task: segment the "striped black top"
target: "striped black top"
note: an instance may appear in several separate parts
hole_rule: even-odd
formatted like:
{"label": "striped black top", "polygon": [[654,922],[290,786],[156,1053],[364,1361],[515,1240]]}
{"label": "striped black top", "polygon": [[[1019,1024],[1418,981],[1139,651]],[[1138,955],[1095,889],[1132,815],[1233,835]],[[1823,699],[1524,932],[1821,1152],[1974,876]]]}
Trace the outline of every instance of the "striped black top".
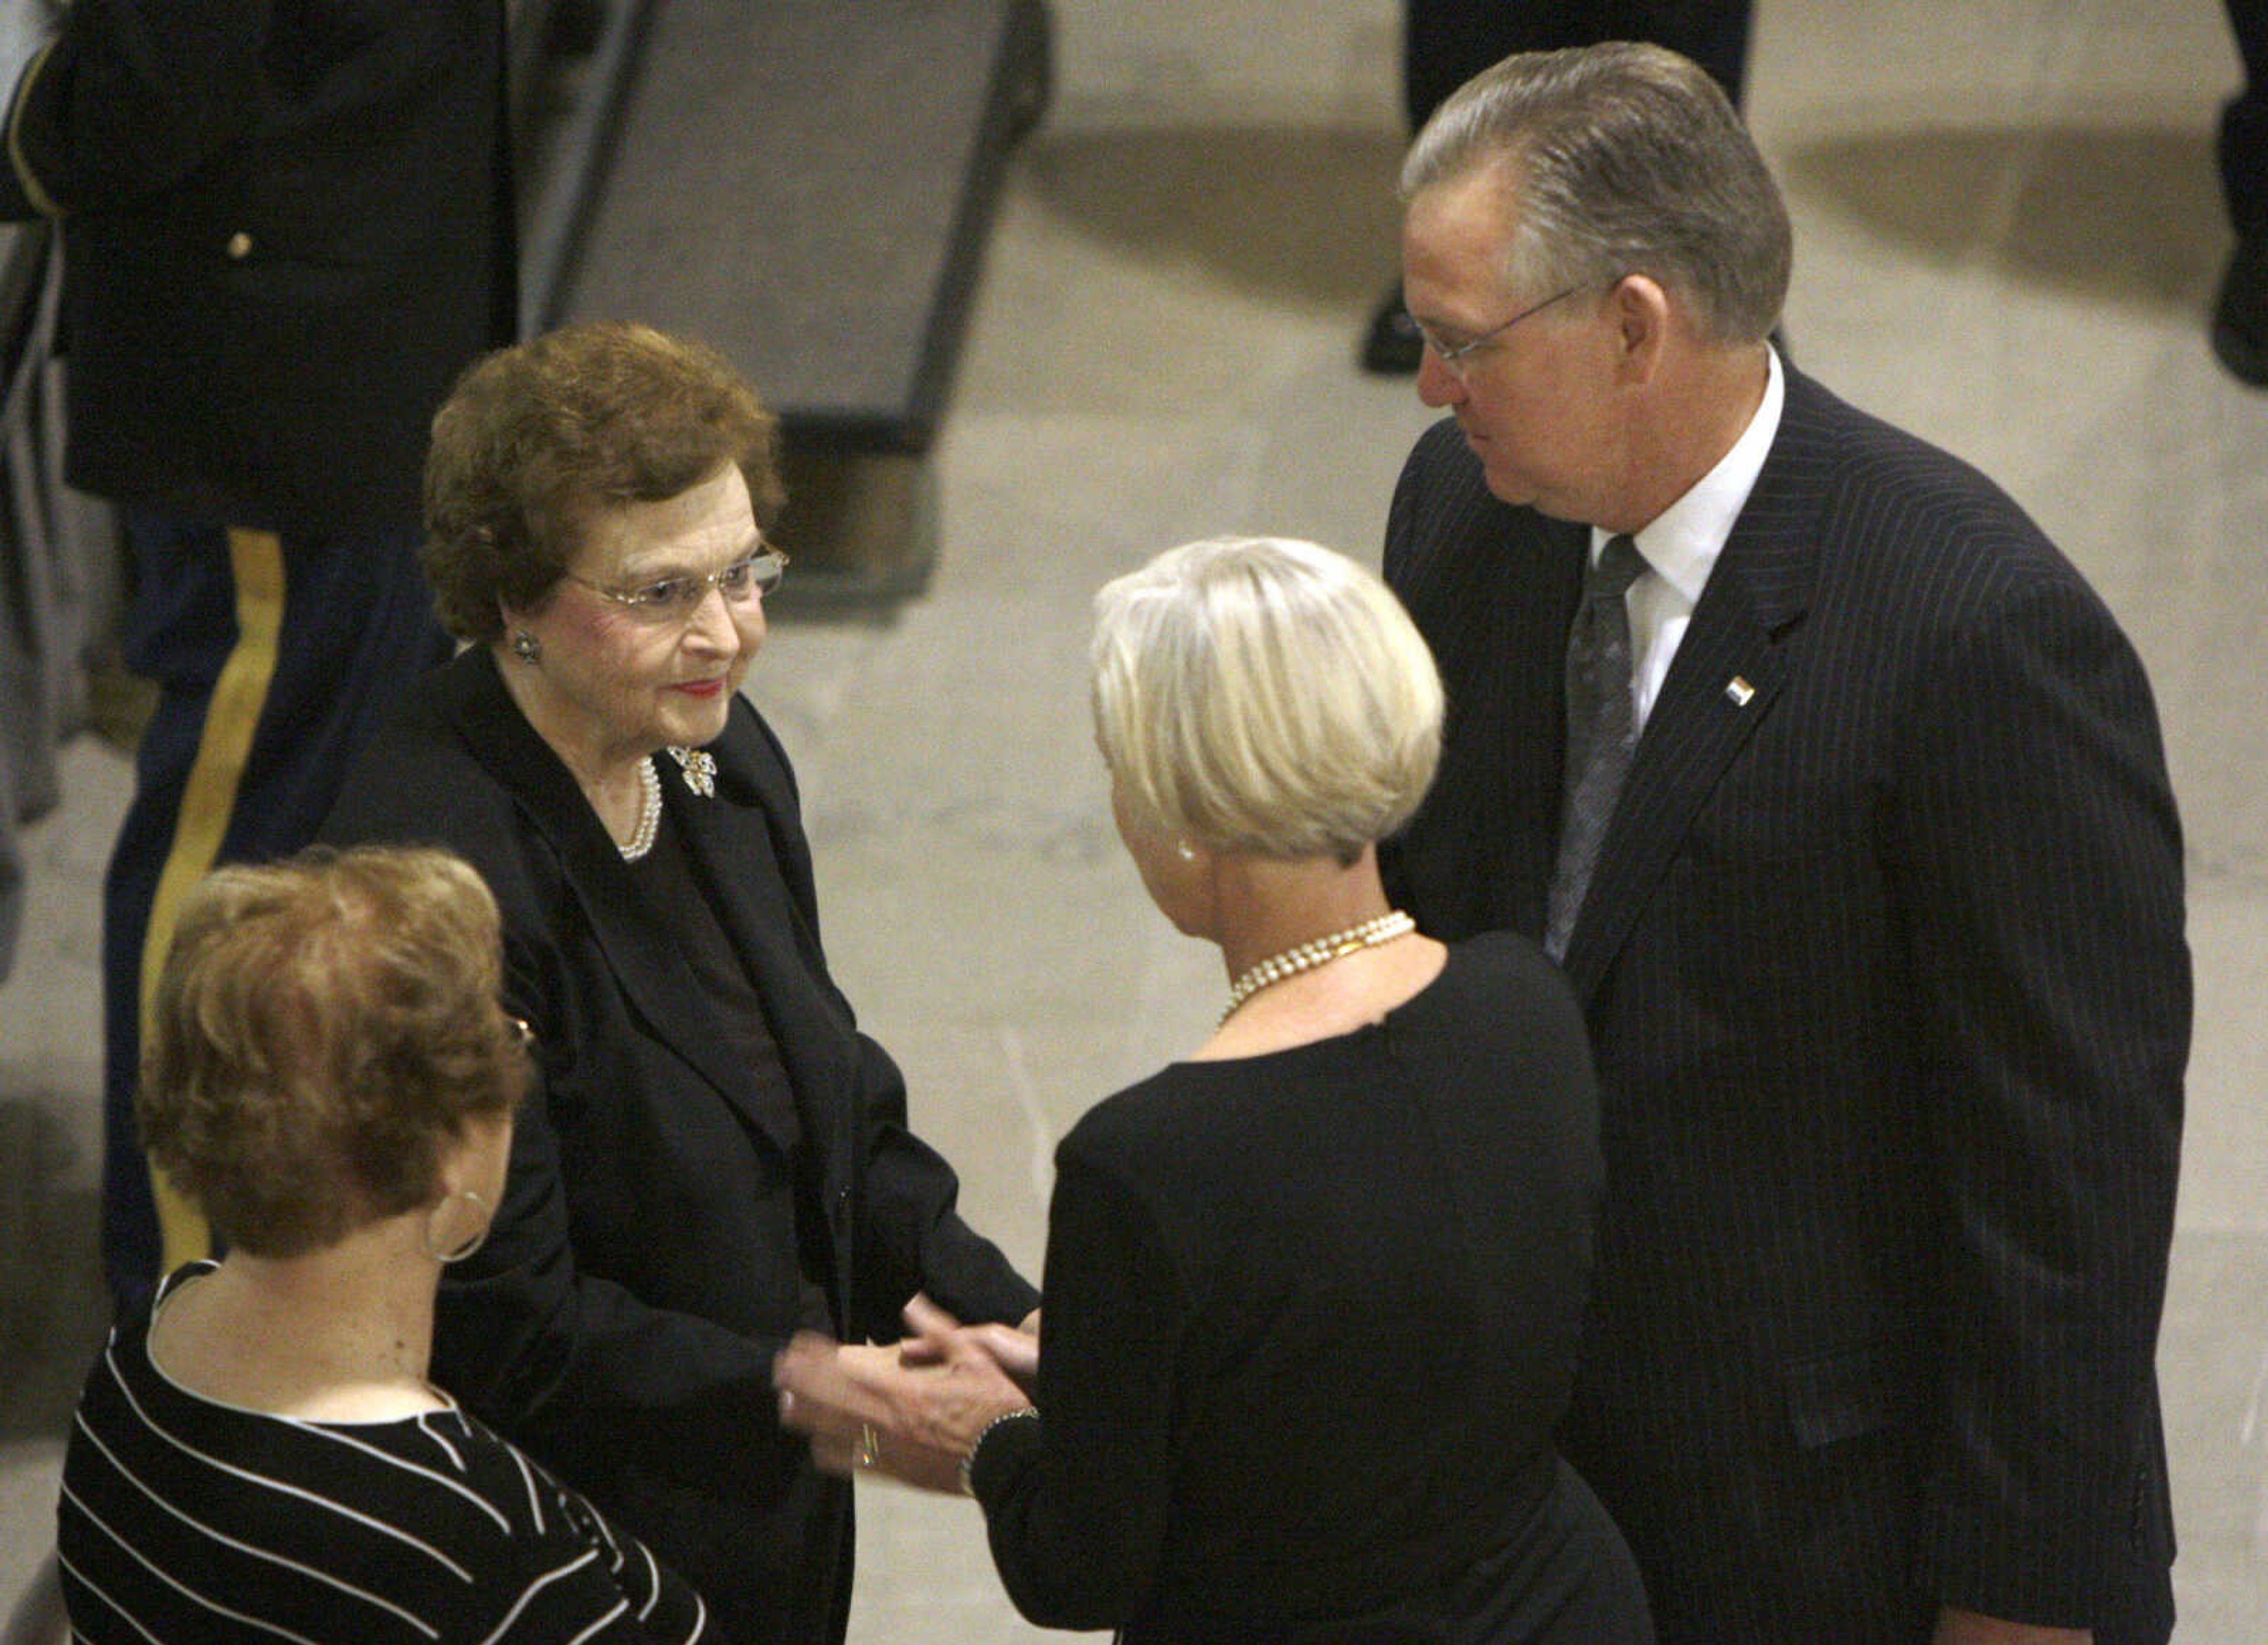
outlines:
{"label": "striped black top", "polygon": [[[221,1405],[189,1393],[159,1372],[148,1354],[149,1309],[120,1324],[86,1383],[68,1448],[58,1516],[62,1574],[75,1638],[99,1645],[196,1641],[425,1645],[446,1642],[690,1641],[705,1637],[706,1610],[691,1589],[590,1505],[468,1414],[456,1409],[367,1424],[317,1423]],[[159,1291],[162,1299],[210,1264],[181,1269]]]}

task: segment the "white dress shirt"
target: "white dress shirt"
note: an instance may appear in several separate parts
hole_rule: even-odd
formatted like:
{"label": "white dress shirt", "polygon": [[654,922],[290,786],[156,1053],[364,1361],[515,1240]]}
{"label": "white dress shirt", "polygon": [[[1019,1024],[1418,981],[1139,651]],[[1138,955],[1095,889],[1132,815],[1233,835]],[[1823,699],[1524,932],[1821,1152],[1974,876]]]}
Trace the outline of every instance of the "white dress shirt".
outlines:
{"label": "white dress shirt", "polygon": [[[1634,724],[1642,731],[1712,569],[1751,491],[1776,436],[1785,400],[1784,369],[1776,349],[1767,344],[1768,379],[1764,394],[1746,430],[1719,461],[1670,507],[1635,534],[1635,543],[1648,569],[1632,582],[1624,597],[1631,628]],[[1594,526],[1590,551],[1594,564],[1612,533]]]}

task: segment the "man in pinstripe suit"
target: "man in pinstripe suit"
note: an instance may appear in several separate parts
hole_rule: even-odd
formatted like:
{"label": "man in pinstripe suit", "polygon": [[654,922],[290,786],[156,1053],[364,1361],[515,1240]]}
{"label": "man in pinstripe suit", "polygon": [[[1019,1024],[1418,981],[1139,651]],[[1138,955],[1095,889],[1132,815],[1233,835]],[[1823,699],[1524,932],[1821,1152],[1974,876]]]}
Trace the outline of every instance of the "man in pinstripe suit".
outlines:
{"label": "man in pinstripe suit", "polygon": [[70,6],[56,40],[22,74],[8,108],[0,218],[40,214],[60,221],[65,253],[60,341],[68,392],[66,472],[72,485],[121,504],[135,592],[122,635],[127,665],[160,690],[136,755],[136,794],[114,849],[105,888],[106,1135],[103,1255],[114,1295],[130,1304],[168,1267],[208,1252],[202,1218],[149,1173],[131,1121],[141,1016],[182,896],[216,863],[268,860],[304,846],[328,811],[347,764],[404,686],[449,655],[416,562],[426,425],[460,370],[516,331],[503,0],[104,2]]}
{"label": "man in pinstripe suit", "polygon": [[1591,556],[1628,533],[1646,564],[1625,596],[1635,745],[1563,955],[1599,1058],[1609,1180],[1583,1361],[1563,1440],[1638,1552],[1665,1641],[1696,1645],[2165,1641],[2170,1632],[2171,1516],[2153,1362],[2171,1233],[2190,1004],[2179,833],[2146,679],[2110,613],[2014,502],[1969,466],[1852,408],[1778,360],[1768,342],[1788,280],[1788,223],[1768,173],[1723,95],[1688,61],[1649,47],[1512,57],[1460,91],[1418,138],[1404,171],[1406,291],[1428,339],[1419,393],[1453,414],[1419,439],[1393,500],[1385,569],[1438,652],[1452,703],[1442,770],[1425,807],[1388,853],[1389,885],[1436,936],[1501,927],[1541,935],[1562,828],[1568,629]]}

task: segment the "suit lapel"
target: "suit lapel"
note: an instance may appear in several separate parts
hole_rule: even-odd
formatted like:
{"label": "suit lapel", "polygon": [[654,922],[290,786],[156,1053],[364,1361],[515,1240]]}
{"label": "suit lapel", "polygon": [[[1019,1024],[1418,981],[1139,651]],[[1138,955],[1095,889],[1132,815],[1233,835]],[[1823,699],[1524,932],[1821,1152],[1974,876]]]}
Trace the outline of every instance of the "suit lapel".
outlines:
{"label": "suit lapel", "polygon": [[753,979],[787,1071],[805,1136],[826,1160],[844,1157],[849,1142],[828,1132],[850,1118],[847,1106],[813,1103],[812,1090],[834,1090],[851,1076],[843,1061],[843,1046],[855,1044],[849,1016],[815,980],[821,972],[818,936],[806,918],[782,870],[798,849],[783,820],[792,814],[794,801],[783,786],[763,784],[733,755],[744,739],[729,731],[714,748],[720,764],[713,798],[694,797],[666,762],[665,788],[699,874],[710,887],[728,938]]}
{"label": "suit lapel", "polygon": [[1638,745],[1564,964],[1576,993],[1587,1006],[1683,844],[1697,810],[1780,698],[1791,668],[1789,640],[1800,628],[1816,572],[1817,521],[1833,458],[1831,419],[1825,395],[1790,371],[1780,428],[1759,478],[1708,580]]}

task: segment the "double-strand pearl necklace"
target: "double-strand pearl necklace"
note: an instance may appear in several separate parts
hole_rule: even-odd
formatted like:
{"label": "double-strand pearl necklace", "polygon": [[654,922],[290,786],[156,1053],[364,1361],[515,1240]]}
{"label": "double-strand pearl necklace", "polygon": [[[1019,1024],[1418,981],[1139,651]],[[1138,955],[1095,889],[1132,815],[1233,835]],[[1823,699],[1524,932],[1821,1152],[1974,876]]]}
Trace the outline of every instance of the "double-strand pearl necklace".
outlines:
{"label": "double-strand pearl necklace", "polygon": [[641,812],[638,824],[630,841],[626,843],[617,842],[621,858],[627,863],[636,863],[650,853],[654,844],[661,815],[662,801],[660,782],[651,756],[640,760],[638,767],[641,793]]}
{"label": "double-strand pearl necklace", "polygon": [[1276,982],[1355,952],[1397,939],[1415,929],[1415,921],[1405,912],[1395,910],[1340,931],[1311,940],[1261,960],[1234,979],[1220,1020],[1223,1024],[1253,994]]}

